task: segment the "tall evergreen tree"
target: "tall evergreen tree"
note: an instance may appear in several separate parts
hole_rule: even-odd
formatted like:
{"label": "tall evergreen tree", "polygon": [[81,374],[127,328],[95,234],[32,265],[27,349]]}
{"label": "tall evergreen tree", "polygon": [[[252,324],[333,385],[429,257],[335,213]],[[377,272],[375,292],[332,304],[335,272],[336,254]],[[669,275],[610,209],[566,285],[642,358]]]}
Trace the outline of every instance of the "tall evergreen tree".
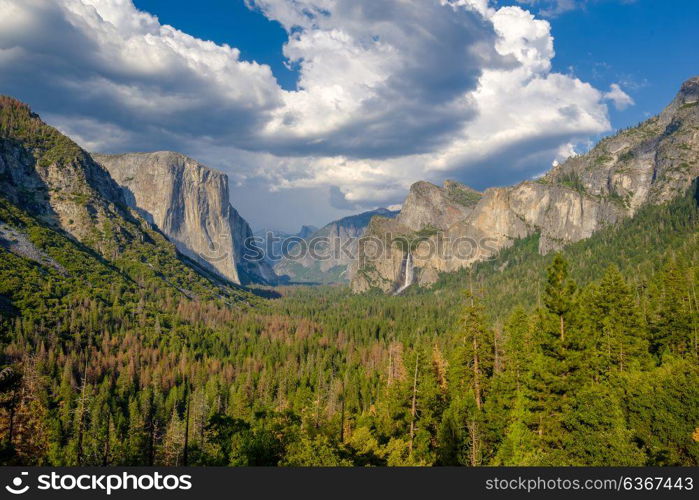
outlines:
{"label": "tall evergreen tree", "polygon": [[616,267],[610,267],[598,284],[590,286],[586,291],[582,299],[583,332],[584,342],[589,342],[590,354],[585,365],[590,370],[595,380],[607,376],[614,370],[623,371],[646,364],[648,360],[648,343],[646,331],[642,323],[641,314],[632,292]]}
{"label": "tall evergreen tree", "polygon": [[559,318],[561,340],[565,340],[565,317],[572,310],[576,288],[575,284],[569,277],[568,268],[568,264],[561,254],[557,253],[547,271],[547,280],[544,292],[544,304],[548,310]]}

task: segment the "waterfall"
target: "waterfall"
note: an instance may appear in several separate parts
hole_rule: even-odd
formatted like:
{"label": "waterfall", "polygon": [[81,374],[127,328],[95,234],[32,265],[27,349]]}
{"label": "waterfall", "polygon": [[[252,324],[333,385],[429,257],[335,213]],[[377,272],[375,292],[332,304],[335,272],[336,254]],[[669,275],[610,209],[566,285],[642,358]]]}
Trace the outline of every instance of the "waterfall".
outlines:
{"label": "waterfall", "polygon": [[406,255],[405,262],[404,281],[402,286],[397,290],[396,289],[395,295],[399,294],[409,287],[412,283],[414,278],[414,270],[412,260],[412,256],[410,252],[407,252],[407,257]]}

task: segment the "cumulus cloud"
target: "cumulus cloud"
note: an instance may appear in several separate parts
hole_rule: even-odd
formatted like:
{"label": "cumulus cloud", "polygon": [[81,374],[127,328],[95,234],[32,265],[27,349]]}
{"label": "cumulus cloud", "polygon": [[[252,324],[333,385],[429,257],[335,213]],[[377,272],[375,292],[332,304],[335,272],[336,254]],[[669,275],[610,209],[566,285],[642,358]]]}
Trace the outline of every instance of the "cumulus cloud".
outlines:
{"label": "cumulus cloud", "polygon": [[634,104],[634,100],[620,88],[619,84],[614,83],[610,85],[610,90],[604,94],[604,98],[613,102],[614,105],[617,110],[621,110],[625,109]]}
{"label": "cumulus cloud", "polygon": [[191,137],[206,136],[248,137],[268,120],[266,114],[281,103],[281,93],[269,67],[240,59],[238,49],[199,40],[169,26],[160,25],[155,17],[137,10],[129,0],[64,0],[58,3],[39,0],[1,0],[0,6],[0,57],[1,65],[0,83],[3,92],[23,94],[36,107],[61,115],[74,122],[84,119],[120,127],[137,139],[172,134]]}
{"label": "cumulus cloud", "polygon": [[539,15],[551,18],[556,17],[564,13],[578,9],[584,9],[589,3],[596,3],[604,1],[612,1],[624,4],[634,3],[637,0],[517,0],[518,3],[529,8],[536,8]]}
{"label": "cumulus cloud", "polygon": [[361,158],[376,158],[432,151],[445,143],[473,117],[476,110],[467,93],[475,90],[484,69],[492,67],[510,67],[516,62],[500,55],[494,48],[497,37],[491,24],[476,9],[440,1],[407,2],[400,0],[356,0],[339,2],[328,0],[249,0],[248,4],[282,25],[289,33],[289,40],[284,49],[285,56],[300,68],[299,90],[283,94],[285,105],[277,110],[263,132],[262,148],[281,148],[286,154],[339,154]]}
{"label": "cumulus cloud", "polygon": [[488,0],[381,0],[246,0],[248,7],[281,24],[289,35],[283,54],[299,72],[298,88],[289,92],[280,87],[268,66],[241,59],[238,48],[201,40],[159,22],[155,16],[137,10],[131,0],[0,0],[0,92],[23,98],[48,119],[89,149],[107,152],[135,150],[176,149],[229,172],[235,186],[266,186],[267,191],[322,190],[337,209],[347,210],[400,202],[411,182],[422,179],[440,181],[449,176],[481,187],[509,183],[531,176],[588,137],[609,130],[607,101],[620,109],[634,102],[616,83],[605,93],[574,77],[553,72],[554,42],[548,22],[519,7],[494,8]]}
{"label": "cumulus cloud", "polygon": [[518,3],[530,7],[535,7],[539,10],[539,14],[545,17],[554,17],[577,8],[583,8],[588,2],[588,0],[517,0]]}

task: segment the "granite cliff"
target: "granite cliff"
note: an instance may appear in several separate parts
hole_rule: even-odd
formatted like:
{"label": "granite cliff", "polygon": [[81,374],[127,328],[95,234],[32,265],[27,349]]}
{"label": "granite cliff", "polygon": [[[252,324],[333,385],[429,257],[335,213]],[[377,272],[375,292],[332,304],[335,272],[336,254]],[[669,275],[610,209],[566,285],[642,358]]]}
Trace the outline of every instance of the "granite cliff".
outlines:
{"label": "granite cliff", "polygon": [[205,166],[193,159],[181,154],[172,152],[154,152],[113,155],[93,154],[93,158],[108,171],[121,188],[126,203],[159,229],[174,243],[179,251],[205,268],[234,283],[245,284],[253,282],[273,283],[277,280],[274,272],[258,251],[250,245],[253,236],[250,226],[230,204],[228,178],[225,174]]}
{"label": "granite cliff", "polygon": [[[537,180],[527,181],[511,187],[490,188],[481,194],[450,180],[441,187],[420,181],[412,186],[399,215],[394,221],[377,217],[372,220],[359,247],[359,257],[353,264],[351,287],[356,293],[376,288],[388,293],[402,291],[408,277],[411,284],[428,285],[436,281],[439,273],[453,271],[493,255],[516,240],[535,233],[540,233],[540,253],[546,253],[590,236],[601,227],[631,216],[645,203],[661,204],[684,192],[699,175],[699,76],[685,82],[674,100],[660,115],[603,140],[586,154],[570,158]],[[383,252],[377,253],[373,247],[377,240],[383,245]]]}
{"label": "granite cliff", "polygon": [[[138,211],[131,208],[123,190],[103,167],[73,141],[45,123],[26,105],[12,98],[0,96],[0,249],[31,263],[33,272],[60,280],[71,280],[88,289],[98,282],[112,282],[145,290],[154,286],[171,289],[188,297],[208,297],[229,301],[250,300],[251,296],[222,280],[187,257]],[[21,261],[3,261],[12,273],[12,266]]]}

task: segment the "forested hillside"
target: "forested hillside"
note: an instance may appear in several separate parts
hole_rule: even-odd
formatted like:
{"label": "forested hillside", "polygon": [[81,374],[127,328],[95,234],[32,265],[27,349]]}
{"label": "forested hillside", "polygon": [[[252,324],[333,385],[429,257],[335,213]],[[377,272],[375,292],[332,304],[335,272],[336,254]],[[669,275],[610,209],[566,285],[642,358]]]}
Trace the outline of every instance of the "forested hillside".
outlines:
{"label": "forested hillside", "polygon": [[[203,2],[130,0],[0,0],[0,472],[17,471],[4,488],[14,495],[37,489],[170,492],[220,489],[213,480],[196,484],[195,466],[205,474],[245,475],[227,483],[231,497],[254,483],[258,491],[321,491],[299,467],[381,467],[440,468],[435,482],[392,477],[383,496],[375,486],[356,481],[364,497],[449,496],[446,475],[465,480],[458,495],[477,489],[516,497],[520,492],[691,491],[699,484],[699,85],[697,46],[699,0],[212,0]],[[288,467],[284,483],[258,480],[256,466]]]}
{"label": "forested hillside", "polygon": [[0,300],[2,343],[0,426],[4,463],[70,465],[80,464],[323,465],[699,465],[698,259],[696,186],[687,195],[664,205],[644,207],[637,217],[601,231],[555,256],[538,256],[535,239],[523,240],[495,259],[458,274],[445,276],[431,290],[411,292],[404,296],[351,295],[345,287],[280,288],[281,298],[265,300],[249,295],[211,297],[205,281],[195,294],[192,282],[164,285],[156,267],[127,256],[117,265],[100,258],[5,201],[1,206],[4,225],[15,229],[16,245],[26,233],[34,249],[29,259],[0,247]]}

